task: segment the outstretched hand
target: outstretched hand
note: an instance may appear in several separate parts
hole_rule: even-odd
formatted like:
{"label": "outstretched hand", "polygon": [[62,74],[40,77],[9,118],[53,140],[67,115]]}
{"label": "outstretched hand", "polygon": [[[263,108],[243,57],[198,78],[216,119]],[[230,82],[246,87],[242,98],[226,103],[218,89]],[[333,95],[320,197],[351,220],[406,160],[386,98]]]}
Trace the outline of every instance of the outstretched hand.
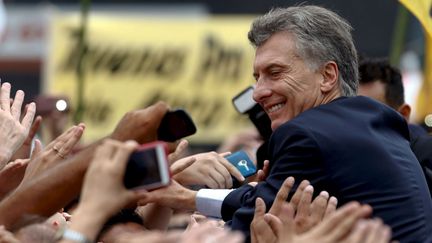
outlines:
{"label": "outstretched hand", "polygon": [[157,140],[157,130],[159,126],[162,119],[168,110],[169,108],[167,104],[163,102],[159,102],[155,104],[144,109],[133,111],[127,112],[119,122],[111,135],[111,138],[119,141],[134,140],[140,144],[142,144]]}
{"label": "outstretched hand", "polygon": [[35,142],[35,147],[32,153],[31,158],[26,170],[23,180],[21,184],[25,183],[41,174],[45,171],[57,165],[61,161],[65,160],[69,155],[72,151],[74,147],[79,141],[82,136],[86,126],[82,123],[76,126],[73,126],[66,131],[54,140],[43,149],[40,141],[36,139]]}
{"label": "outstretched hand", "polygon": [[24,99],[24,92],[20,90],[17,91],[12,103],[12,105],[10,99],[11,85],[8,83],[3,83],[1,87],[0,98],[0,139],[1,143],[0,150],[0,169],[4,167],[11,158],[14,153],[19,149],[25,140],[29,133],[31,125],[32,125],[36,110],[36,106],[33,102],[29,104],[23,118],[21,120],[21,109]]}

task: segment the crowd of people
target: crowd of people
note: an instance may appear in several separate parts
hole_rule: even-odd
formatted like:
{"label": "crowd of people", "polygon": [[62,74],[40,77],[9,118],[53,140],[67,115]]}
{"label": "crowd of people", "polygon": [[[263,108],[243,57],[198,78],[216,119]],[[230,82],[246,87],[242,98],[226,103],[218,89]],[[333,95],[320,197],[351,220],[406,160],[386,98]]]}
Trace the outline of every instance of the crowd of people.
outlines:
{"label": "crowd of people", "polygon": [[[83,123],[72,126],[45,146],[35,137],[44,119],[36,115],[38,108],[34,102],[24,105],[24,92],[20,90],[12,97],[10,83],[2,82],[0,97],[0,242],[175,242],[234,243],[239,242],[272,243],[341,242],[351,243],[410,242],[432,242],[432,201],[430,191],[432,160],[430,135],[419,128],[407,124],[410,108],[404,101],[400,73],[384,61],[366,60],[359,65],[356,49],[353,43],[350,24],[334,12],[318,6],[302,5],[286,8],[277,8],[255,19],[247,36],[255,49],[254,74],[256,81],[253,98],[265,111],[271,120],[272,136],[264,142],[257,132],[248,132],[225,143],[218,152],[187,154],[188,141],[182,140],[169,144],[170,185],[149,191],[125,188],[124,177],[129,157],[140,145],[158,140],[157,132],[162,119],[170,109],[168,104],[159,102],[144,109],[131,111],[125,114],[111,133],[78,151],[74,150],[86,128]],[[246,178],[224,157],[243,145],[249,148],[251,157],[260,145],[266,157],[256,175]],[[173,226],[174,218],[186,214],[187,225]],[[233,180],[242,183],[237,188]]]}

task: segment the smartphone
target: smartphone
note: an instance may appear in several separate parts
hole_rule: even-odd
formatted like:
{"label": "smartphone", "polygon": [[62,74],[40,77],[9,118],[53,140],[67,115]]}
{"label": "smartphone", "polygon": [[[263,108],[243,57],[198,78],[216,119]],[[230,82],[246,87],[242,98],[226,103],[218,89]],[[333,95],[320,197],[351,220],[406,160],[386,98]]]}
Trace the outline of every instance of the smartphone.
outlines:
{"label": "smartphone", "polygon": [[250,110],[257,104],[253,99],[254,86],[249,86],[249,87],[242,91],[232,99],[232,102],[235,108],[239,113],[244,114],[248,112]]}
{"label": "smartphone", "polygon": [[169,142],[173,142],[177,140],[191,135],[196,133],[196,127],[193,121],[186,111],[182,109],[176,109],[178,110],[168,111],[162,119],[157,132],[158,136],[158,139],[164,141]]}
{"label": "smartphone", "polygon": [[253,94],[255,86],[253,85],[248,87],[242,91],[232,99],[233,104],[235,108],[239,113],[248,115],[250,119],[257,129],[264,140],[268,140],[272,134],[271,123],[270,119],[262,107],[257,103],[253,99]]}
{"label": "smartphone", "polygon": [[230,163],[236,167],[245,178],[253,175],[256,174],[257,170],[255,165],[249,157],[245,151],[241,150],[225,157]]}
{"label": "smartphone", "polygon": [[170,173],[168,164],[167,153],[168,149],[166,143],[162,142],[154,142],[142,145],[130,155],[124,177],[124,184],[127,189],[143,189],[150,190],[169,185],[170,181]]}

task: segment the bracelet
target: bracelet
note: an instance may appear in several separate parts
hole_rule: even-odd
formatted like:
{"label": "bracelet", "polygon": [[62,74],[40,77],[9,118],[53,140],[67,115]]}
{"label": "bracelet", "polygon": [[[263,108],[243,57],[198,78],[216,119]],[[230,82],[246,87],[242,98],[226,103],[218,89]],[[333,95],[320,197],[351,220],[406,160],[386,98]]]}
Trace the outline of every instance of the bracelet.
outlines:
{"label": "bracelet", "polygon": [[65,229],[62,236],[62,239],[68,240],[80,243],[92,243],[92,241],[87,238],[87,237],[80,233],[76,231],[69,229]]}

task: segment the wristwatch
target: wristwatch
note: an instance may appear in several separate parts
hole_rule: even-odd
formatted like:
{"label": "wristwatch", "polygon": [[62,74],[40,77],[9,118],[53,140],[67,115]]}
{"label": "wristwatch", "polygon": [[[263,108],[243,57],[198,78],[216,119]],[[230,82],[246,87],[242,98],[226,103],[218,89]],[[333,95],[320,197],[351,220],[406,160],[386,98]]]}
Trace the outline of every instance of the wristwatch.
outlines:
{"label": "wristwatch", "polygon": [[79,243],[93,243],[92,241],[87,238],[87,237],[80,233],[76,231],[69,229],[65,229],[62,236],[62,239],[73,241]]}

